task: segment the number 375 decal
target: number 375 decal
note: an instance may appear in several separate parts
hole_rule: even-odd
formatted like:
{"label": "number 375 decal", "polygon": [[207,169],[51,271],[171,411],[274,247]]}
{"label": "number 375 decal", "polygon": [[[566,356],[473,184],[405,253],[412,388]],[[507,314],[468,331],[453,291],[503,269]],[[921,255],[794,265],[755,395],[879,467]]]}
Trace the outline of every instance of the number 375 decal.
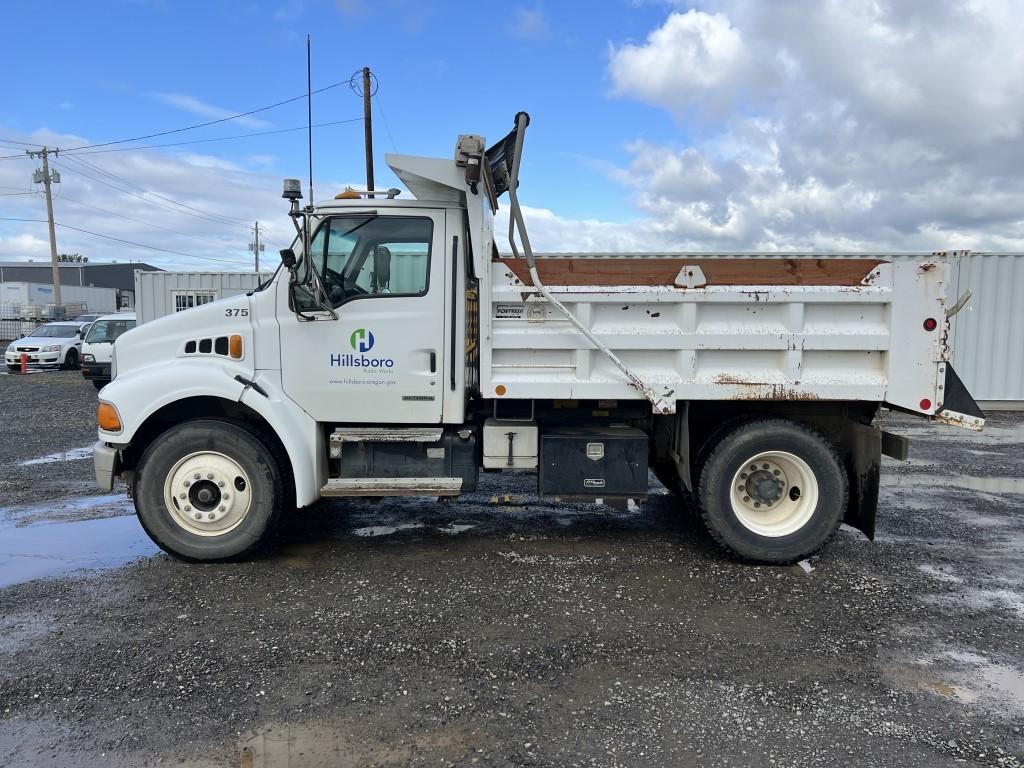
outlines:
{"label": "number 375 decal", "polygon": [[246,317],[249,315],[249,311],[247,308],[239,309],[233,309],[229,308],[224,310],[225,316],[230,317],[239,317],[237,316]]}

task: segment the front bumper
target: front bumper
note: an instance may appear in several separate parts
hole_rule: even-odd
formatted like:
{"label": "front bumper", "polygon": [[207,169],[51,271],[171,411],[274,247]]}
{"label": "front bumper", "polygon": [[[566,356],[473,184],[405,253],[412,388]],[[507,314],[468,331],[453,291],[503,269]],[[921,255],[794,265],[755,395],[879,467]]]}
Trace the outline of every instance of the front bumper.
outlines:
{"label": "front bumper", "polygon": [[99,440],[94,446],[93,451],[94,471],[97,485],[102,491],[112,491],[115,477],[119,474],[119,454],[118,450]]}
{"label": "front bumper", "polygon": [[87,363],[83,362],[81,365],[82,376],[87,380],[92,380],[111,381],[111,365],[108,363]]}
{"label": "front bumper", "polygon": [[[60,352],[54,352],[46,353],[38,352],[33,353],[26,353],[29,365],[34,366],[49,366],[58,365],[60,361]],[[21,352],[16,353],[5,353],[5,361],[8,366],[21,366]]]}

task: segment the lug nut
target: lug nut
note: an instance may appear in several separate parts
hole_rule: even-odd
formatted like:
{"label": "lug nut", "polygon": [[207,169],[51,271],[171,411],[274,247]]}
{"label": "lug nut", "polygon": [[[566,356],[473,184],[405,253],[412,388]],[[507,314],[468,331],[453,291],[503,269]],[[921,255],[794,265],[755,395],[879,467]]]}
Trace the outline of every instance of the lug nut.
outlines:
{"label": "lug nut", "polygon": [[199,473],[194,473],[193,478],[193,479],[197,480],[201,478],[201,476]]}
{"label": "lug nut", "polygon": [[225,484],[224,481],[218,481],[218,484],[217,482],[218,487],[224,487]]}
{"label": "lug nut", "polygon": [[226,510],[226,508],[224,505],[220,505],[219,507],[219,511],[223,511],[222,512]]}
{"label": "lug nut", "polygon": [[213,514],[212,512],[208,514],[208,519],[212,521],[213,520],[214,520],[216,516],[214,512]]}
{"label": "lug nut", "polygon": [[776,476],[780,475],[780,470],[776,469],[774,471],[773,469],[773,474]]}
{"label": "lug nut", "polygon": [[222,497],[223,499],[228,500],[230,497],[230,495],[225,493]]}
{"label": "lug nut", "polygon": [[190,487],[191,483],[190,481],[186,480],[183,482],[184,487]]}
{"label": "lug nut", "polygon": [[185,505],[185,507],[184,508],[186,512],[191,511],[191,509],[192,509],[190,505]]}
{"label": "lug nut", "polygon": [[208,473],[207,475],[207,479],[210,480],[211,480],[215,477],[214,476],[212,473]]}
{"label": "lug nut", "polygon": [[760,508],[761,504],[760,502],[755,502],[754,504],[755,508]]}
{"label": "lug nut", "polygon": [[178,495],[180,499],[185,499],[187,498],[187,494],[186,493],[182,493]]}
{"label": "lug nut", "polygon": [[202,516],[202,514],[198,512],[193,516],[198,520],[201,520]]}

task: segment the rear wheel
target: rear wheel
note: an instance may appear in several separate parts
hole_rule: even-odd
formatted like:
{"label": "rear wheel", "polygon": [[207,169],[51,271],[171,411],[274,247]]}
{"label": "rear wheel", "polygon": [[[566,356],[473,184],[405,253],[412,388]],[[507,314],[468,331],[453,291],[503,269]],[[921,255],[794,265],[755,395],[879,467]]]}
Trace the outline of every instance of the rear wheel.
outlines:
{"label": "rear wheel", "polygon": [[169,554],[186,561],[220,561],[241,559],[258,549],[272,534],[285,503],[281,471],[271,451],[251,432],[230,422],[211,420],[198,420],[178,426],[160,436],[144,453],[136,471],[135,504],[139,518],[150,537]]}
{"label": "rear wheel", "polygon": [[65,356],[64,362],[62,367],[67,370],[73,370],[78,368],[79,362],[78,350],[73,348],[68,350]]}
{"label": "rear wheel", "polygon": [[833,535],[842,520],[847,498],[847,478],[834,448],[819,434],[807,426],[783,419],[763,419],[741,425],[723,435],[707,456],[701,469],[698,494],[702,517],[709,531],[718,542],[743,559],[768,563],[792,562],[816,551]]}

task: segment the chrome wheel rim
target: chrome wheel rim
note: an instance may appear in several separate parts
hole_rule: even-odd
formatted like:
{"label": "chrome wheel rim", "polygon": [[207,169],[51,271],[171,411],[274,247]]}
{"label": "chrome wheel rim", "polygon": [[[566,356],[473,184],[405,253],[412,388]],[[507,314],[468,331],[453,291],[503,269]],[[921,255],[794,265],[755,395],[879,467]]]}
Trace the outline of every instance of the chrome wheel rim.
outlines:
{"label": "chrome wheel rim", "polygon": [[779,451],[765,451],[747,459],[734,475],[730,489],[731,506],[739,522],[750,531],[766,537],[781,537],[794,533],[804,527],[813,515],[817,505],[819,493],[817,480],[809,465],[801,458],[791,453]]}
{"label": "chrome wheel rim", "polygon": [[190,454],[179,460],[166,475],[164,486],[164,501],[171,518],[178,526],[195,535],[211,537],[224,535],[240,525],[251,508],[252,498],[250,478],[237,461],[219,452],[205,451]]}

